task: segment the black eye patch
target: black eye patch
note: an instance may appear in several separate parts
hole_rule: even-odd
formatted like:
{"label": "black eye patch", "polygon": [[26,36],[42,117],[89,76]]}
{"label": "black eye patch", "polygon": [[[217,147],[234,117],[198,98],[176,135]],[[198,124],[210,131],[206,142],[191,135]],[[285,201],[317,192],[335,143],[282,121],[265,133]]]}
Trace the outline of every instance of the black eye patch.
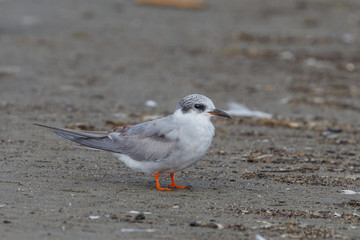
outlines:
{"label": "black eye patch", "polygon": [[195,103],[194,108],[197,109],[201,111],[204,111],[205,109],[205,105],[201,104],[196,104]]}

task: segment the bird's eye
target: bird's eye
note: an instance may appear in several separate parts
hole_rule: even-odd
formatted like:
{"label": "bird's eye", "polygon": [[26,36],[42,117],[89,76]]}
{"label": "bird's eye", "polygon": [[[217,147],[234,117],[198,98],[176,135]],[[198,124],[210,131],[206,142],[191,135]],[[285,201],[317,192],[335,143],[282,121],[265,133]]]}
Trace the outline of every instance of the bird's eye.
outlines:
{"label": "bird's eye", "polygon": [[204,110],[205,108],[206,107],[202,104],[195,104],[194,107],[199,110]]}

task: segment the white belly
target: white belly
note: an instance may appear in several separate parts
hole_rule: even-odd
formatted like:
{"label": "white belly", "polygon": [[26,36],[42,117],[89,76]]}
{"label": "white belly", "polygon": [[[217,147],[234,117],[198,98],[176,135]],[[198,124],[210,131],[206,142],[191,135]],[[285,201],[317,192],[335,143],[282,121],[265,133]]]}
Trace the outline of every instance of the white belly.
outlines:
{"label": "white belly", "polygon": [[179,130],[171,133],[179,138],[179,148],[175,150],[168,157],[164,159],[160,159],[156,161],[147,161],[145,160],[141,161],[135,160],[124,154],[119,154],[117,153],[113,154],[117,157],[133,170],[151,174],[158,173],[173,173],[184,169],[189,167],[199,161],[206,153],[211,144],[214,133],[214,128],[210,121],[209,122],[210,124],[205,127],[199,127],[189,126],[186,128],[179,128]]}

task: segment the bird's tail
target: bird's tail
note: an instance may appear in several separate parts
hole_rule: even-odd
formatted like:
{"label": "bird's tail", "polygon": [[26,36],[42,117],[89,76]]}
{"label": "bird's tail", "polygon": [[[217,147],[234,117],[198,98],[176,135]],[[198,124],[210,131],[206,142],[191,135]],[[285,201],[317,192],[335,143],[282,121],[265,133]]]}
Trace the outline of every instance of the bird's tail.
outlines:
{"label": "bird's tail", "polygon": [[82,145],[92,148],[108,151],[112,152],[116,152],[114,142],[108,137],[108,133],[104,131],[88,131],[76,130],[61,128],[57,128],[40,124],[38,124],[34,123],[34,125],[50,129],[55,133],[60,136],[64,138]]}

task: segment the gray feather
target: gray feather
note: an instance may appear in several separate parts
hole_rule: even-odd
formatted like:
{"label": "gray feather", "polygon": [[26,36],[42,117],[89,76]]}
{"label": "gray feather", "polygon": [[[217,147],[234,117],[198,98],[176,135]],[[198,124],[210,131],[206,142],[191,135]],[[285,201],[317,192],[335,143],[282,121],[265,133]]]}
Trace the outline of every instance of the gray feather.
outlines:
{"label": "gray feather", "polygon": [[178,139],[171,139],[166,135],[170,132],[175,129],[171,115],[164,118],[143,123],[137,125],[121,127],[109,132],[86,131],[58,128],[37,124],[39,126],[48,128],[61,137],[88,147],[127,155],[131,158],[138,161],[160,161],[170,155],[174,150],[178,148]]}
{"label": "gray feather", "polygon": [[111,139],[106,136],[104,137],[86,137],[71,133],[58,130],[53,130],[53,132],[60,136],[64,138],[83,145],[89,147],[102,150],[108,151],[115,152],[114,149],[115,148],[114,143]]}

